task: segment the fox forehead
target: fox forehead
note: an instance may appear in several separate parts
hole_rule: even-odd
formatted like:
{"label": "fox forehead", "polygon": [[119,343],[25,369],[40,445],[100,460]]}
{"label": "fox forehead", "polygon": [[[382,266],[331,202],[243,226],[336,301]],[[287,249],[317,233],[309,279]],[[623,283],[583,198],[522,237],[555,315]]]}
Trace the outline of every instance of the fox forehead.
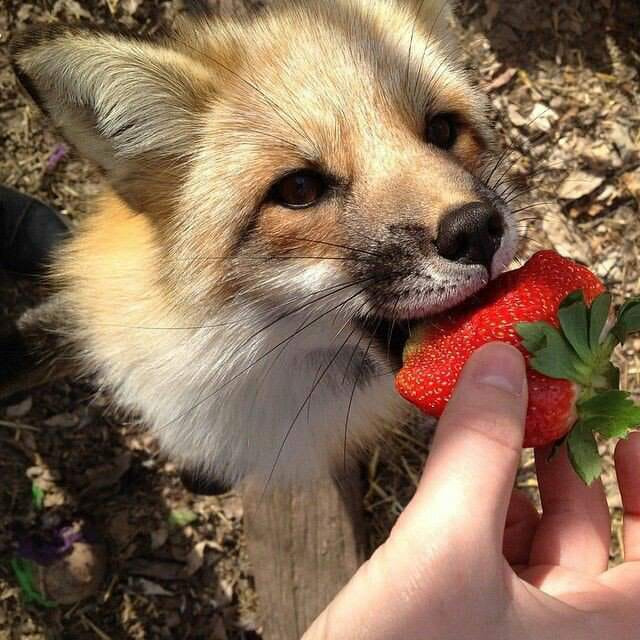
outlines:
{"label": "fox forehead", "polygon": [[[238,167],[245,161],[249,174],[266,179],[307,164],[323,167],[329,173],[346,180],[377,167],[380,171],[405,149],[407,139],[422,140],[428,116],[440,113],[454,113],[470,126],[477,144],[470,152],[490,143],[491,134],[486,121],[486,97],[472,85],[460,66],[457,51],[447,36],[429,24],[417,24],[415,11],[391,2],[288,3],[250,22],[203,22],[194,28],[192,22],[179,28],[175,44],[224,79],[204,111],[200,141],[206,157],[228,159],[230,148],[234,159],[231,167]],[[247,180],[245,194],[265,188],[264,180]]]}

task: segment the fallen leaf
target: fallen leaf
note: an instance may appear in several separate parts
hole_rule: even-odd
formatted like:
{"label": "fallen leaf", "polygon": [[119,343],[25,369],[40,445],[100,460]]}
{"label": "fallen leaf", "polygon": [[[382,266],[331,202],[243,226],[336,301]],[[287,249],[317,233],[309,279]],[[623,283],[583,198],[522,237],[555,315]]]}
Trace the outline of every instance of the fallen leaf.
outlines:
{"label": "fallen leaf", "polygon": [[557,194],[560,199],[569,200],[576,200],[590,194],[602,185],[604,181],[603,177],[588,173],[584,171],[572,171],[559,187]]}
{"label": "fallen leaf", "polygon": [[131,524],[128,511],[123,510],[111,517],[108,526],[109,535],[118,547],[122,548],[129,544],[134,539],[138,532],[137,528]]}
{"label": "fallen leaf", "polygon": [[130,15],[133,15],[137,10],[142,2],[142,0],[121,0],[120,5],[124,11]]}
{"label": "fallen leaf", "polygon": [[79,419],[77,415],[72,414],[68,413],[62,413],[50,417],[45,420],[43,424],[49,427],[70,428],[75,426],[79,423]]}
{"label": "fallen leaf", "polygon": [[232,520],[241,520],[243,516],[243,503],[241,497],[233,492],[222,497],[221,498],[222,509],[226,517]]}
{"label": "fallen leaf", "polygon": [[189,553],[186,560],[186,568],[185,570],[186,576],[190,577],[197,573],[203,565],[206,552],[209,549],[222,553],[224,551],[221,545],[215,542],[207,540],[204,540],[197,543]]}
{"label": "fallen leaf", "polygon": [[507,111],[508,116],[511,122],[517,127],[522,127],[526,125],[528,121],[522,116],[515,105],[509,104]]}
{"label": "fallen leaf", "polygon": [[636,169],[635,171],[628,172],[622,175],[621,179],[623,183],[626,188],[637,201],[640,202],[640,169]]}
{"label": "fallen leaf", "polygon": [[617,122],[610,124],[609,128],[608,139],[614,144],[619,155],[623,162],[628,160],[633,155],[638,152],[630,136],[628,128]]}
{"label": "fallen leaf", "polygon": [[151,549],[156,550],[160,548],[165,544],[167,540],[169,535],[169,531],[167,527],[162,525],[157,529],[150,533],[151,541]]}
{"label": "fallen leaf", "polygon": [[590,247],[584,240],[576,229],[574,223],[559,212],[556,211],[544,217],[542,224],[545,233],[553,242],[554,248],[563,255],[572,259],[586,264],[590,264],[592,259],[592,255]]}
{"label": "fallen leaf", "polygon": [[75,0],[57,0],[54,4],[51,10],[52,15],[57,16],[59,12],[63,12],[77,20],[81,18],[92,19],[91,13],[81,6],[81,4]]}
{"label": "fallen leaf", "polygon": [[602,190],[597,196],[597,202],[604,202],[608,205],[611,205],[618,196],[618,191],[614,185],[608,184]]}
{"label": "fallen leaf", "polygon": [[608,256],[597,263],[594,267],[596,273],[602,280],[609,280],[618,276],[617,271],[620,271],[617,256]]}
{"label": "fallen leaf", "polygon": [[507,85],[513,78],[517,73],[517,68],[509,68],[494,78],[491,82],[486,85],[486,91],[491,92],[503,87]]}
{"label": "fallen leaf", "polygon": [[528,122],[532,127],[544,132],[548,132],[552,127],[552,123],[558,120],[558,114],[551,108],[541,103],[536,103],[530,113]]}
{"label": "fallen leaf", "polygon": [[176,594],[166,589],[160,585],[145,578],[140,577],[134,580],[134,584],[138,586],[143,594],[149,596],[172,596]]}
{"label": "fallen leaf", "polygon": [[161,560],[149,560],[137,558],[130,561],[127,565],[128,572],[131,574],[168,581],[173,581],[185,579],[185,564],[176,562]]}
{"label": "fallen leaf", "polygon": [[28,414],[31,411],[33,403],[31,396],[28,396],[20,402],[14,405],[8,406],[5,411],[7,418],[21,418]]}
{"label": "fallen leaf", "polygon": [[131,466],[132,456],[131,452],[127,451],[117,456],[111,463],[102,465],[87,469],[85,474],[88,481],[88,486],[84,489],[83,493],[88,493],[112,486],[118,483]]}

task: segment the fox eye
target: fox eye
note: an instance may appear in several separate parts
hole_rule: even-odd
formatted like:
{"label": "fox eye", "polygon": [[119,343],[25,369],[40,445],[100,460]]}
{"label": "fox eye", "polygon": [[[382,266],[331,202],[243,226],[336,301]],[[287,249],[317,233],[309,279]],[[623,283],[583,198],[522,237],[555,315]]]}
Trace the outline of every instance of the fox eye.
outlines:
{"label": "fox eye", "polygon": [[320,174],[316,172],[308,170],[302,170],[290,174],[286,176],[279,181],[272,187],[271,196],[271,200],[285,207],[293,209],[300,209],[309,207],[315,204],[324,194],[327,188],[326,179]]}
{"label": "fox eye", "polygon": [[455,117],[451,114],[439,114],[434,116],[429,120],[426,133],[428,142],[444,150],[448,150],[452,148],[456,141],[458,132]]}

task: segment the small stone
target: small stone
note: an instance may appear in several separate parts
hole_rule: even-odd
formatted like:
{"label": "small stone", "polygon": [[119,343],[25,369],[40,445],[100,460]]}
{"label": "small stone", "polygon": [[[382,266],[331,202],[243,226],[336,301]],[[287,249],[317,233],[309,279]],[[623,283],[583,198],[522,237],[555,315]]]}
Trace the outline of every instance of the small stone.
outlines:
{"label": "small stone", "polygon": [[42,591],[48,599],[64,605],[74,604],[92,596],[96,593],[102,582],[106,573],[107,558],[105,549],[103,545],[78,542],[73,545],[71,553],[50,565],[39,569],[39,579]]}

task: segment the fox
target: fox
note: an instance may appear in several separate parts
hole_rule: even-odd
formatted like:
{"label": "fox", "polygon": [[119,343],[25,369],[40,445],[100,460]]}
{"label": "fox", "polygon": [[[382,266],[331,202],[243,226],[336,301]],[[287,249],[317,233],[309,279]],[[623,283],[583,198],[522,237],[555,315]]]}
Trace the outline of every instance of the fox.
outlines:
{"label": "fox", "polygon": [[307,482],[334,472],[383,436],[386,426],[407,421],[414,411],[394,390],[394,375],[412,326],[467,300],[505,269],[517,253],[518,224],[496,170],[501,162],[488,99],[464,64],[450,24],[454,6],[447,0],[275,0],[254,14],[239,17],[198,14],[183,18],[170,33],[154,39],[63,24],[32,28],[11,42],[12,63],[20,83],[66,140],[101,171],[105,186],[90,211],[50,260],[50,298],[21,316],[0,341],[7,356],[0,370],[0,396],[65,375],[91,375],[119,407],[143,420],[168,456],[195,476],[231,487],[248,478],[287,483]]}

